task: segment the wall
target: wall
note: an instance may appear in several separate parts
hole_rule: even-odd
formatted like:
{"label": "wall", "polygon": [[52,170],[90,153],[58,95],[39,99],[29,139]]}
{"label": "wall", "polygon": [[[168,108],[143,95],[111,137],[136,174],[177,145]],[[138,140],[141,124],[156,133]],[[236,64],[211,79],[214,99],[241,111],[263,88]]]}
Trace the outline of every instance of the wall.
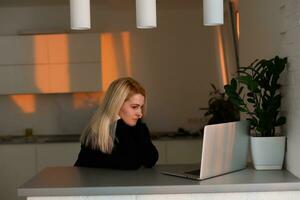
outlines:
{"label": "wall", "polygon": [[270,58],[278,54],[283,57],[288,56],[288,65],[287,69],[283,75],[281,82],[283,86],[282,89],[283,98],[282,105],[282,112],[287,116],[287,124],[284,126],[282,131],[287,135],[287,144],[286,165],[287,169],[300,178],[300,164],[299,153],[300,136],[299,131],[300,127],[299,123],[300,111],[299,95],[300,81],[298,77],[300,77],[300,60],[299,56],[300,42],[299,38],[300,30],[299,26],[300,12],[300,2],[292,0],[250,0],[241,0],[239,7],[241,18],[241,29],[240,52],[242,66],[247,65],[256,58]]}
{"label": "wall", "polygon": [[280,14],[280,37],[281,39],[280,54],[284,56],[288,56],[288,66],[287,71],[285,75],[285,84],[283,88],[284,92],[284,100],[283,104],[287,118],[287,123],[285,129],[288,139],[286,162],[287,167],[291,172],[300,177],[300,165],[299,152],[300,136],[299,131],[300,127],[299,123],[300,115],[299,107],[300,109],[299,95],[300,81],[299,77],[300,73],[300,60],[299,56],[300,42],[299,38],[300,30],[300,2],[292,0],[281,0],[279,8]]}
{"label": "wall", "polygon": [[239,0],[240,23],[241,23],[239,47],[240,53],[240,66],[247,66],[256,59],[263,58],[271,58],[279,54],[280,41],[279,28],[279,0]]}
{"label": "wall", "polygon": [[[92,7],[92,28],[90,32],[99,33],[101,48],[100,56],[102,67],[102,81],[105,90],[111,81],[122,76],[132,76],[142,83],[148,91],[149,102],[147,115],[145,119],[152,131],[176,131],[179,126],[195,131],[199,126],[199,119],[202,114],[197,108],[206,106],[210,89],[209,82],[218,83],[218,76],[214,61],[213,38],[211,33],[213,29],[202,25],[202,12],[201,3],[195,0],[189,0],[187,4],[179,1],[169,2],[161,2],[158,6],[158,28],[149,30],[139,30],[135,28],[135,13],[134,4],[121,4],[105,1]],[[10,134],[17,135],[23,134],[25,128],[33,128],[35,134],[76,134],[80,133],[94,111],[103,93],[94,93],[26,95],[0,95],[0,135]],[[0,7],[0,35],[14,35],[22,31],[69,30],[69,7],[64,5],[40,6],[15,6]]]}

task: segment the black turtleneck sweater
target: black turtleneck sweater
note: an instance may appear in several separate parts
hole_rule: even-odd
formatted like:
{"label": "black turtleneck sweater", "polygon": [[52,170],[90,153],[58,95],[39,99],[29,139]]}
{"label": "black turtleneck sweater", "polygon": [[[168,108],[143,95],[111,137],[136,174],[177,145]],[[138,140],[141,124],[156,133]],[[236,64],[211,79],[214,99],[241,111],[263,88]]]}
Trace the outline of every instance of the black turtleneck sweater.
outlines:
{"label": "black turtleneck sweater", "polygon": [[104,168],[127,169],[137,169],[142,166],[147,167],[153,167],[158,159],[158,152],[155,147],[152,143],[150,137],[149,131],[146,125],[139,120],[135,126],[128,126],[121,118],[117,122],[114,145],[113,149],[111,154],[104,153],[99,150],[95,150],[90,147],[88,147],[81,145],[81,150],[79,153],[78,158],[74,166],[81,167],[95,167]]}

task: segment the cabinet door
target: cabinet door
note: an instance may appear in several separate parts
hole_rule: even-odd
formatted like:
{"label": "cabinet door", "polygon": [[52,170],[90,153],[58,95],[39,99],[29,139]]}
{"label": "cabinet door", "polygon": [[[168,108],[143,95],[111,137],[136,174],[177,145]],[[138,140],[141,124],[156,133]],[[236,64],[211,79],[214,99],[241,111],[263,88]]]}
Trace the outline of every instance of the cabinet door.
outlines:
{"label": "cabinet door", "polygon": [[0,66],[10,67],[11,65],[15,66],[19,66],[20,68],[24,65],[44,64],[48,63],[48,52],[47,47],[48,43],[45,36],[38,35],[40,36],[0,36]]}
{"label": "cabinet door", "polygon": [[77,158],[78,154],[80,150],[80,144],[78,143],[50,143],[46,144],[37,144],[37,170],[39,171],[46,167],[51,166],[73,166]]}
{"label": "cabinet door", "polygon": [[81,92],[94,92],[102,89],[101,59],[99,34],[86,34],[60,34],[25,36],[0,36],[0,94],[39,93],[58,93]]}
{"label": "cabinet door", "polygon": [[49,35],[45,36],[48,40],[49,64],[75,63],[100,63],[100,49],[99,34],[55,34],[53,35]]}
{"label": "cabinet door", "polygon": [[25,197],[17,197],[17,189],[20,185],[24,183],[33,176],[35,175],[36,171],[35,148],[34,144],[19,144],[15,145],[0,145],[0,200],[15,200],[20,199],[25,200]]}
{"label": "cabinet door", "polygon": [[166,142],[167,154],[167,163],[170,164],[185,164],[200,163],[201,158],[202,146],[202,140],[198,139],[193,140],[191,139],[189,140],[174,140],[172,141],[170,140]]}
{"label": "cabinet door", "polygon": [[48,71],[49,85],[49,93],[57,93],[78,92],[91,92],[98,91],[102,90],[101,73],[101,68],[100,63],[78,63],[74,64],[69,63],[65,64],[53,64],[49,65]]}

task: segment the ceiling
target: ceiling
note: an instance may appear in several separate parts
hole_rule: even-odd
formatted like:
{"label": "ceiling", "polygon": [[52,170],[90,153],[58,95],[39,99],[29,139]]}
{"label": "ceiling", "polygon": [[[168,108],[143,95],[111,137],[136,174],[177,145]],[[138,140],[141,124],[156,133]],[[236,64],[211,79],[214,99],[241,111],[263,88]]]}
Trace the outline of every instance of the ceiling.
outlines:
{"label": "ceiling", "polygon": [[0,6],[38,6],[55,5],[61,5],[68,4],[69,0],[0,0]]}
{"label": "ceiling", "polygon": [[[0,7],[13,7],[34,6],[46,6],[65,5],[69,5],[69,0],[0,0]],[[157,0],[157,7],[164,8],[196,8],[202,7],[202,0]],[[90,0],[92,6],[95,5],[101,5],[108,6],[116,8],[132,8],[133,5],[134,7],[135,0]]]}

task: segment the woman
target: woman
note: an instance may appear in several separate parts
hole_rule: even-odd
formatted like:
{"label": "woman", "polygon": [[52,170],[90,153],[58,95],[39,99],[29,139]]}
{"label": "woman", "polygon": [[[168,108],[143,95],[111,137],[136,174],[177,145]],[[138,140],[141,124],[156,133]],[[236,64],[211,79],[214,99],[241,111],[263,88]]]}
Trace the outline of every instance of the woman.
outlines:
{"label": "woman", "polygon": [[146,97],[145,90],[138,82],[131,78],[120,78],[111,83],[105,96],[102,104],[96,112],[91,121],[81,136],[81,150],[76,161],[75,166],[82,167],[97,167],[123,169],[137,169],[142,166],[149,167],[154,166],[158,158],[158,153],[155,147],[152,143],[150,139],[149,131],[145,123],[141,121],[145,109]]}

